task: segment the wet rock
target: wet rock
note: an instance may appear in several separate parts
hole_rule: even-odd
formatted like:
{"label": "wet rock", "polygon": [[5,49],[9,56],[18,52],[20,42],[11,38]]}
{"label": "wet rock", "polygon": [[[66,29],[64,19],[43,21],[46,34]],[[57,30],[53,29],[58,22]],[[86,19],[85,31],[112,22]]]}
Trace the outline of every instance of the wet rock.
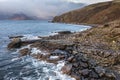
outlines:
{"label": "wet rock", "polygon": [[115,80],[116,78],[116,76],[112,73],[106,73],[105,76],[109,78],[111,80]]}
{"label": "wet rock", "polygon": [[72,56],[68,58],[67,61],[72,62],[73,62],[74,56]]}
{"label": "wet rock", "polygon": [[71,34],[73,32],[69,31],[61,31],[57,33],[61,34]]}
{"label": "wet rock", "polygon": [[50,52],[52,52],[57,49],[64,50],[65,50],[66,46],[62,41],[50,40],[52,41],[48,40],[41,40],[31,45],[31,47],[36,47],[41,49],[42,50],[46,50]]}
{"label": "wet rock", "polygon": [[71,77],[75,78],[77,80],[81,80],[79,75],[77,75],[73,73],[72,75],[71,73]]}
{"label": "wet rock", "polygon": [[88,68],[88,64],[80,61],[79,65],[84,68]]}
{"label": "wet rock", "polygon": [[80,70],[79,73],[85,77],[88,77],[90,71],[88,70],[90,69],[83,69],[85,70]]}
{"label": "wet rock", "polygon": [[92,78],[98,79],[99,77],[99,75],[93,70],[91,70],[90,73],[89,77]]}
{"label": "wet rock", "polygon": [[63,60],[64,58],[65,60],[65,56],[63,55],[59,56],[59,58]]}
{"label": "wet rock", "polygon": [[88,62],[89,67],[92,67],[97,66],[96,61],[92,59],[89,59]]}
{"label": "wet rock", "polygon": [[78,52],[77,51],[73,51],[72,54],[77,54]]}
{"label": "wet rock", "polygon": [[75,68],[79,67],[79,64],[76,62],[77,63],[73,63],[73,65]]}
{"label": "wet rock", "polygon": [[21,39],[19,38],[14,38],[11,43],[8,44],[8,49],[16,48],[20,48],[21,46]]}
{"label": "wet rock", "polygon": [[70,54],[69,53],[63,50],[56,49],[56,50],[51,53],[51,55],[57,55],[55,56],[64,55]]}
{"label": "wet rock", "polygon": [[60,62],[60,58],[57,58],[53,59],[47,58],[46,60],[47,62],[57,64],[58,62],[59,60]]}
{"label": "wet rock", "polygon": [[38,59],[42,59],[43,54],[39,54],[35,55],[31,55],[34,57]]}
{"label": "wet rock", "polygon": [[[68,72],[72,74],[68,74],[71,76],[75,77],[79,80],[115,80],[115,76],[111,75],[111,72],[107,72],[105,71],[107,70],[102,67],[97,65],[96,61],[92,59],[87,58],[80,53],[77,54],[73,56],[75,57],[72,59],[72,56],[67,59],[69,60],[67,64],[67,65],[72,64],[72,68],[68,68]],[[62,71],[66,70],[67,68],[66,66]],[[71,62],[71,60],[74,60],[75,58],[75,61]],[[69,73],[65,72],[63,72],[67,74]],[[108,76],[105,76],[106,75]]]}
{"label": "wet rock", "polygon": [[17,38],[21,38],[25,36],[9,36],[9,39]]}
{"label": "wet rock", "polygon": [[27,48],[25,48],[19,51],[20,52],[22,56],[29,55],[30,54],[30,50]]}
{"label": "wet rock", "polygon": [[66,65],[62,67],[61,71],[65,74],[70,74],[71,73],[72,65],[73,64],[66,64]]}
{"label": "wet rock", "polygon": [[94,68],[96,72],[97,73],[98,73],[101,78],[105,73],[105,70],[100,66],[98,66]]}
{"label": "wet rock", "polygon": [[27,40],[23,41],[19,38],[13,38],[12,40],[8,45],[8,49],[19,48],[22,46],[24,46],[35,43],[40,41],[40,39],[36,40]]}

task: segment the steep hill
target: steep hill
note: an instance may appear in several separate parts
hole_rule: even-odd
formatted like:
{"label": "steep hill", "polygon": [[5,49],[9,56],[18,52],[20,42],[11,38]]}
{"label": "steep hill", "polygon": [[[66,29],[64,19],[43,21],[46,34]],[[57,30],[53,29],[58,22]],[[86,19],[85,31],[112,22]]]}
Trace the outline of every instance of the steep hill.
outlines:
{"label": "steep hill", "polygon": [[104,2],[90,5],[85,7],[81,9],[76,10],[63,14],[59,16],[54,17],[53,22],[58,22],[69,23],[73,23],[77,24],[81,23],[94,24],[101,24],[116,20],[120,19],[120,2],[111,1],[109,2]]}

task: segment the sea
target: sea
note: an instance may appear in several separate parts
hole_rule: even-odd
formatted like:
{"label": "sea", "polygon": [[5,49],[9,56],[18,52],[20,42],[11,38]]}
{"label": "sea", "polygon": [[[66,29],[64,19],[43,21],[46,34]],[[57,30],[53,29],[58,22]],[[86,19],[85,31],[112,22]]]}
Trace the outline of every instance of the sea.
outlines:
{"label": "sea", "polygon": [[[79,32],[87,29],[91,27],[90,26],[80,25],[67,24],[61,23],[52,23],[47,21],[31,20],[11,21],[13,20],[1,20],[0,23],[0,80],[76,80],[68,75],[62,74],[61,69],[63,67],[65,63],[64,61],[60,61],[56,66],[56,64],[48,63],[47,62],[38,60],[28,55],[26,56],[20,56],[19,49],[13,50],[9,50],[7,49],[7,45],[9,44],[11,40],[10,41],[9,37],[14,36],[23,36],[27,39],[35,39],[39,37],[37,36],[45,36],[54,35],[58,32],[60,31],[64,31]],[[33,50],[33,54],[34,53],[37,51]]]}

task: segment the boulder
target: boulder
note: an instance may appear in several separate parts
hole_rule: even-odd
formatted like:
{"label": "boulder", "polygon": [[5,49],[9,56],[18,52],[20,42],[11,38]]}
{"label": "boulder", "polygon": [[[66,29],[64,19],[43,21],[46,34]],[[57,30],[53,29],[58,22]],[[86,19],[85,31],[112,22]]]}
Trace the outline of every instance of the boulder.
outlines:
{"label": "boulder", "polygon": [[71,34],[73,32],[69,31],[61,31],[57,33],[61,34]]}
{"label": "boulder", "polygon": [[72,69],[72,64],[66,64],[66,65],[62,67],[61,71],[65,74],[70,74]]}
{"label": "boulder", "polygon": [[29,55],[30,54],[30,50],[27,48],[23,48],[25,49],[22,49],[18,52],[20,52],[22,56]]}
{"label": "boulder", "polygon": [[41,39],[35,40],[29,40],[23,41],[19,38],[12,38],[12,40],[8,45],[8,49],[19,48],[22,46],[25,46],[33,43],[41,41],[39,40]]}
{"label": "boulder", "polygon": [[12,42],[8,44],[8,49],[16,48],[20,48],[21,46],[21,39],[19,38],[13,38]]}
{"label": "boulder", "polygon": [[88,70],[90,69],[84,69],[80,71],[79,71],[81,75],[88,77],[90,71]]}

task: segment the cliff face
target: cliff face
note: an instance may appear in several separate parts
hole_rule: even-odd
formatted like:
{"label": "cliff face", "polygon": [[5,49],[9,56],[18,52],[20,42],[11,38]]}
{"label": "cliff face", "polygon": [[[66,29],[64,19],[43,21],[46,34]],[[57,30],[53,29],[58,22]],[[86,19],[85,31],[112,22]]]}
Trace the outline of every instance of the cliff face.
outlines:
{"label": "cliff face", "polygon": [[76,23],[74,24],[78,23],[77,24],[81,23],[94,24],[101,24],[109,22],[120,19],[120,4],[119,2],[115,3],[117,2],[112,2],[113,1],[109,2],[106,2],[94,4],[87,6],[81,9],[76,10],[63,14],[59,16],[54,17],[53,22],[57,22],[70,23]]}

